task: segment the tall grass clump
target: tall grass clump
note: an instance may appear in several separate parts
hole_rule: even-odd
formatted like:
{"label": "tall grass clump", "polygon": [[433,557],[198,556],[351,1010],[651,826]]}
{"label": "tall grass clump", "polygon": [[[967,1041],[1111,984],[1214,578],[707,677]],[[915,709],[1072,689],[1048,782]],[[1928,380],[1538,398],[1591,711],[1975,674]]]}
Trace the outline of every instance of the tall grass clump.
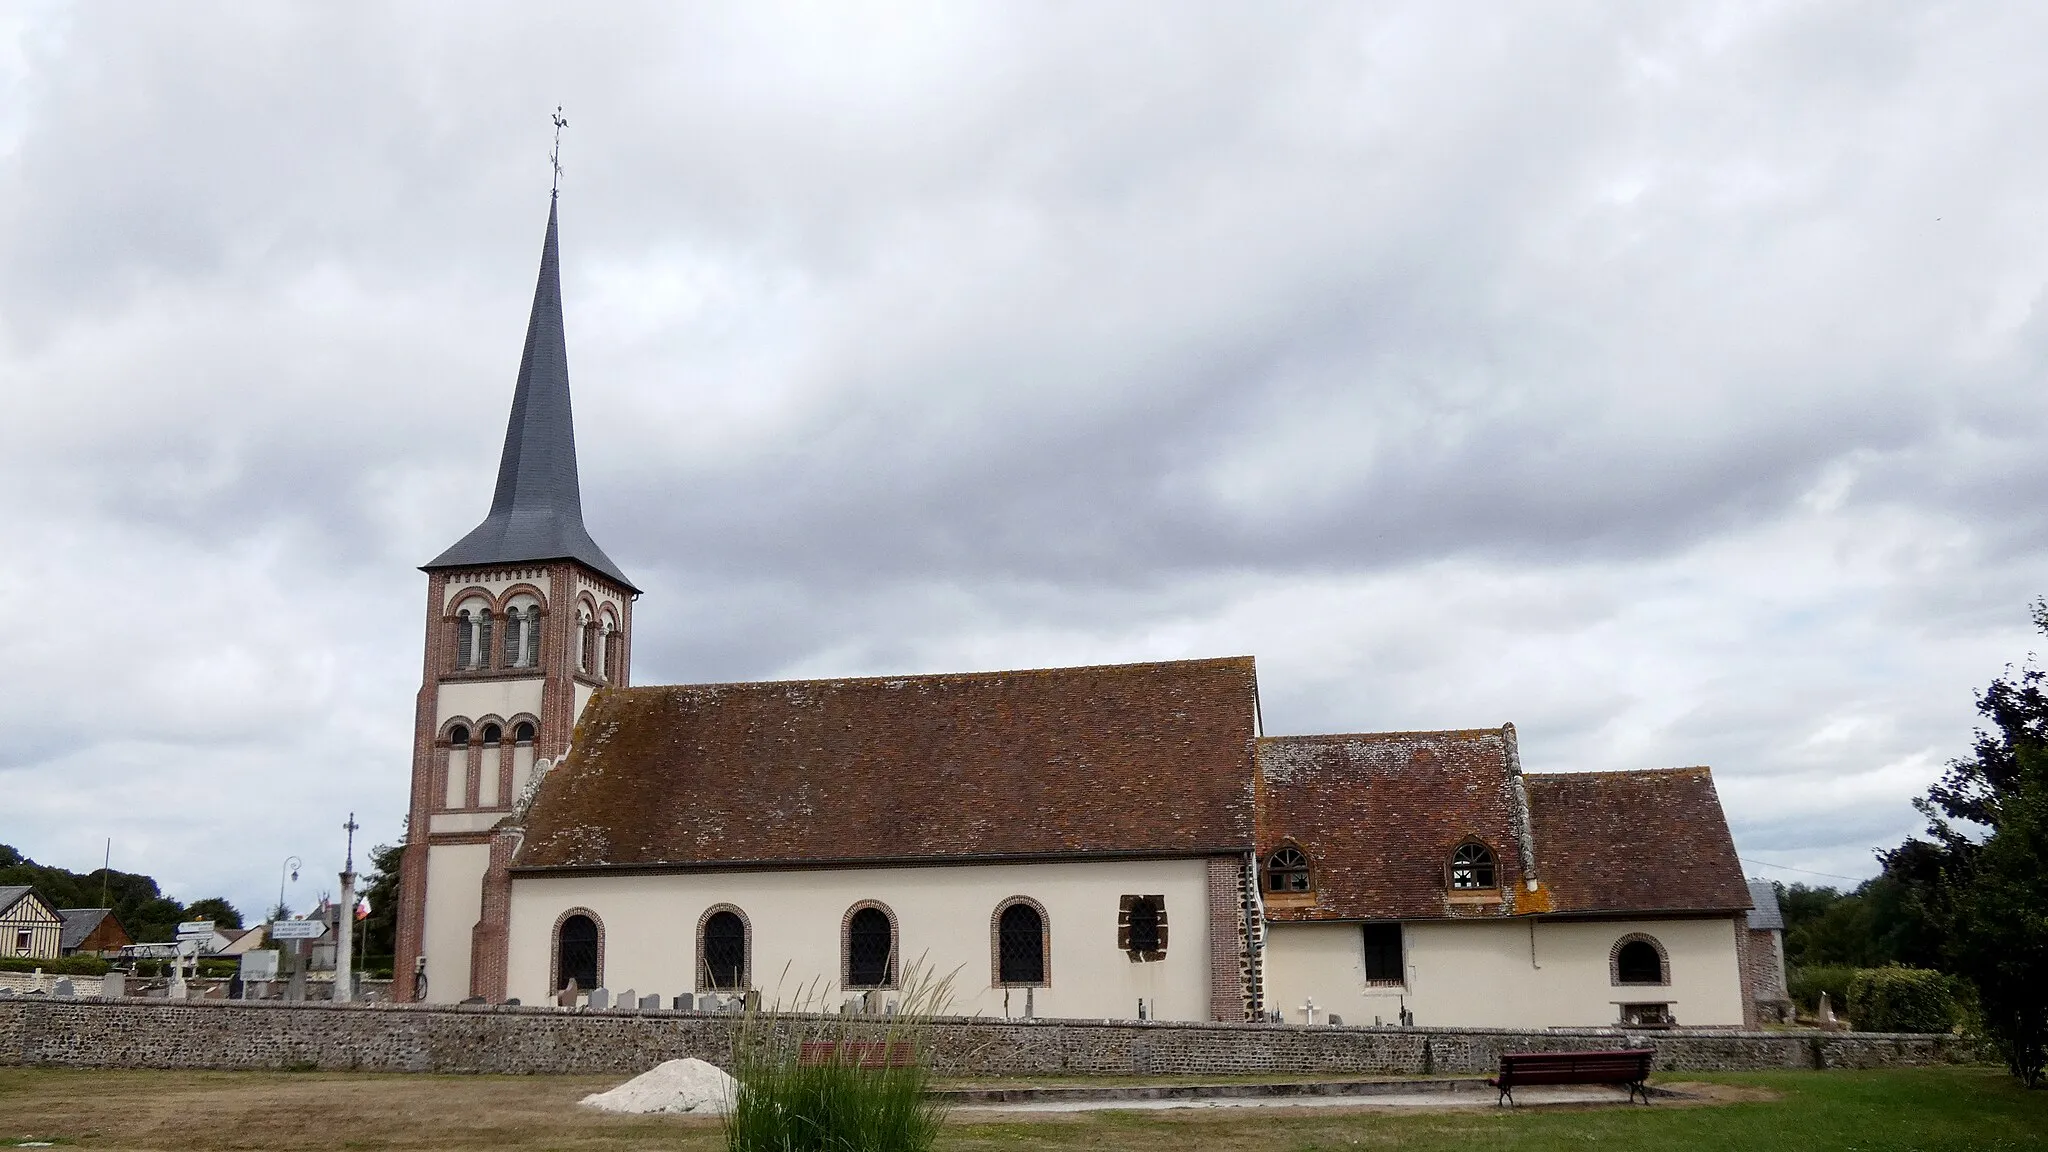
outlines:
{"label": "tall grass clump", "polygon": [[[750,1007],[739,1017],[733,1032],[732,1073],[738,1082],[737,1096],[725,1120],[727,1152],[925,1152],[933,1147],[947,1109],[927,1093],[931,1075],[926,1026],[950,1001],[951,977],[933,981],[912,964],[896,994],[899,1010],[893,1015],[841,1014],[828,986],[813,982],[787,1003]],[[804,1042],[836,1044],[834,1058],[801,1059]],[[894,1045],[908,1045],[913,1057],[905,1066],[890,1067],[886,1056]],[[854,1059],[852,1045],[882,1045],[864,1050],[885,1058],[866,1061]]]}

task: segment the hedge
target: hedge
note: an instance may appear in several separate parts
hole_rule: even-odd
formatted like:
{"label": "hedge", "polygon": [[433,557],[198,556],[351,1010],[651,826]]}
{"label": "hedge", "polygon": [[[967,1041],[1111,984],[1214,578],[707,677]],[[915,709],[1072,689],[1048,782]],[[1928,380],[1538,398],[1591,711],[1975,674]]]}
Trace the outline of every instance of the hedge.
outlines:
{"label": "hedge", "polygon": [[76,975],[93,976],[102,975],[109,970],[109,962],[89,955],[54,958],[0,957],[0,971],[23,972],[33,972],[39,969],[48,975]]}
{"label": "hedge", "polygon": [[1895,966],[1860,970],[1848,985],[1848,1015],[1854,1027],[1862,1031],[1925,1033],[1946,1033],[1952,1030],[1957,1018],[1957,1004],[1950,978],[1939,972]]}
{"label": "hedge", "polygon": [[1810,1015],[1817,1015],[1819,995],[1824,991],[1828,993],[1831,1005],[1838,1016],[1847,1015],[1847,1003],[1849,986],[1861,970],[1848,966],[1808,966],[1794,969],[1788,975],[1788,992],[1800,1009]]}

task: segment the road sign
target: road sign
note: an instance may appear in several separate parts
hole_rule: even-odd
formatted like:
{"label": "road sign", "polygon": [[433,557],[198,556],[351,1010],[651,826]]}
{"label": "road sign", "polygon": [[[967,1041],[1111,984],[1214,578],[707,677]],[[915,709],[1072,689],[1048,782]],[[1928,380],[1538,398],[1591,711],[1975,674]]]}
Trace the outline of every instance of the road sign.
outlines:
{"label": "road sign", "polygon": [[180,922],[177,926],[177,932],[179,936],[204,936],[209,935],[213,932],[215,925],[211,920]]}
{"label": "road sign", "polygon": [[178,945],[171,943],[143,943],[128,946],[124,951],[127,955],[138,958],[171,958],[178,955]]}
{"label": "road sign", "polygon": [[284,920],[272,922],[269,926],[269,938],[275,940],[307,940],[316,939],[326,934],[326,926],[322,921],[306,920]]}

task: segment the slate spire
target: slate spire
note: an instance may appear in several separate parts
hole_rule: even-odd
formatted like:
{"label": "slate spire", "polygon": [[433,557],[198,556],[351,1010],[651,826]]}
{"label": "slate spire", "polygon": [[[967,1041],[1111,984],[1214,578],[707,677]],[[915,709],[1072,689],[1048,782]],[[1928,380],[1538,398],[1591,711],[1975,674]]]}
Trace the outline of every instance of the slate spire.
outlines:
{"label": "slate spire", "polygon": [[552,197],[540,267],[491,510],[482,523],[422,570],[568,559],[578,561],[637,591],[586,531],[582,515],[559,280],[556,205]]}

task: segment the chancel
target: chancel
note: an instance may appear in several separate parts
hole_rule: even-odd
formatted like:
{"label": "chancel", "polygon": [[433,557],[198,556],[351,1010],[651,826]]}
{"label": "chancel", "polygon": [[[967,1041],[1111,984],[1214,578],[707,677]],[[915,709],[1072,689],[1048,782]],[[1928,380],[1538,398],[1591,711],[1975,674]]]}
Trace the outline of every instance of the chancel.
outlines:
{"label": "chancel", "polygon": [[398,995],[437,1002],[609,1003],[609,988],[654,989],[633,1004],[733,1004],[753,994],[787,998],[808,987],[885,1011],[912,970],[952,976],[955,1013],[1238,1021],[1281,1016],[1475,1026],[1742,1025],[1755,1019],[1746,960],[1750,898],[1708,769],[1524,774],[1512,724],[1453,731],[1273,736],[1260,731],[1256,664],[1248,655],[1116,665],[775,682],[634,686],[631,636],[640,591],[583,524],[559,272],[558,202],[552,199],[493,501],[483,522],[427,565],[426,674],[419,696],[399,933]]}

